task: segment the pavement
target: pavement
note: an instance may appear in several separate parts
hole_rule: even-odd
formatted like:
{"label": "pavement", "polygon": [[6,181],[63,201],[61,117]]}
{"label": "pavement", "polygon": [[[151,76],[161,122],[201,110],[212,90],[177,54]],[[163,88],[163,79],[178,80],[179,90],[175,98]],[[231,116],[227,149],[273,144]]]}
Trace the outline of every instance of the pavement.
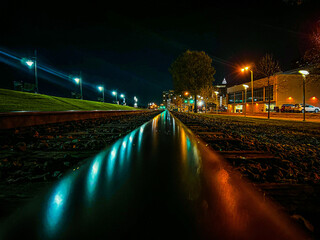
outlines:
{"label": "pavement", "polygon": [[[271,119],[281,120],[292,121],[299,121],[297,122],[303,121],[303,115],[300,113],[271,113],[270,118]],[[320,123],[320,113],[306,113],[306,122],[311,122]],[[266,119],[267,117],[267,113],[249,114],[249,113],[245,116],[248,117],[253,118],[257,118]],[[219,115],[232,116],[241,117],[245,117],[244,114],[234,113],[218,113]],[[210,113],[206,113],[209,114],[217,114],[214,112]]]}

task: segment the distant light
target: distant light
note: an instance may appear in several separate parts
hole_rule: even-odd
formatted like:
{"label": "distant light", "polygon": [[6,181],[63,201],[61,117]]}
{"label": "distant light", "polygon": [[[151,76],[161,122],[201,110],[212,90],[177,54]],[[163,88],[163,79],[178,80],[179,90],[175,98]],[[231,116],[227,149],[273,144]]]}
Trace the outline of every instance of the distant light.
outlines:
{"label": "distant light", "polygon": [[26,63],[29,67],[33,67],[31,66],[35,63],[31,60],[27,60]]}
{"label": "distant light", "polygon": [[189,95],[189,92],[185,92],[184,94],[185,96]]}
{"label": "distant light", "polygon": [[118,92],[114,91],[112,93],[114,96],[118,94],[116,93]]}
{"label": "distant light", "polygon": [[191,104],[195,102],[194,101],[192,98],[190,101]]}
{"label": "distant light", "polygon": [[203,101],[200,101],[199,104],[199,106],[202,106],[203,105]]}
{"label": "distant light", "polygon": [[316,100],[316,99],[315,95],[313,98],[312,96],[312,100]]}
{"label": "distant light", "polygon": [[245,69],[241,69],[241,70],[243,73]]}
{"label": "distant light", "polygon": [[126,96],[123,94],[121,94],[120,97],[123,98]]}
{"label": "distant light", "polygon": [[80,81],[80,78],[74,78],[74,80],[78,85]]}
{"label": "distant light", "polygon": [[188,101],[186,100],[184,100],[184,103],[188,103]]}
{"label": "distant light", "polygon": [[103,91],[104,88],[102,86],[98,86],[98,90],[101,91]]}
{"label": "distant light", "polygon": [[217,91],[214,92],[216,95],[220,93]]}
{"label": "distant light", "polygon": [[308,71],[304,70],[299,70],[299,73],[303,75],[308,75],[310,73]]}
{"label": "distant light", "polygon": [[250,67],[245,67],[245,70],[248,70],[249,68]]}
{"label": "distant light", "polygon": [[245,84],[243,84],[243,86],[245,89],[249,88],[249,86]]}
{"label": "distant light", "polygon": [[292,100],[292,97],[287,98],[290,100]]}
{"label": "distant light", "polygon": [[258,106],[258,103],[256,103],[256,106]]}

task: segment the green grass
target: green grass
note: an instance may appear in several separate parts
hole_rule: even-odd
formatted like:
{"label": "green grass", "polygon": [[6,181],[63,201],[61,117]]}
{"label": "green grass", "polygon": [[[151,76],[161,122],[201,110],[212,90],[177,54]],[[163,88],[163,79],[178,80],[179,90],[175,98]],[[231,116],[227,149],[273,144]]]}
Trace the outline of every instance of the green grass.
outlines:
{"label": "green grass", "polygon": [[137,110],[136,108],[108,103],[104,103],[100,102],[84,100],[75,99],[58,97],[39,94],[28,93],[10,90],[4,89],[0,89],[0,112],[21,111],[54,111],[77,110]]}

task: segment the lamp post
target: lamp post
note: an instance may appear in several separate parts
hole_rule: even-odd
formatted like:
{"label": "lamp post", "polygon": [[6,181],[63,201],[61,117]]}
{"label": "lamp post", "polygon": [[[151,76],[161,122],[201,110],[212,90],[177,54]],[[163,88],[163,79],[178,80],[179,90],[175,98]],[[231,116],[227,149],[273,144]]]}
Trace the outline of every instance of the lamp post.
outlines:
{"label": "lamp post", "polygon": [[218,103],[218,96],[219,92],[217,91],[214,92],[216,96],[216,112],[218,115],[218,107],[217,109]]}
{"label": "lamp post", "polygon": [[245,91],[244,106],[244,112],[246,118],[246,105],[247,93],[247,89],[249,86],[245,84],[243,84],[244,89],[245,87]]}
{"label": "lamp post", "polygon": [[104,87],[102,86],[98,86],[98,89],[101,93],[102,91],[103,101],[104,103]]}
{"label": "lamp post", "polygon": [[254,103],[253,92],[253,71],[248,67],[246,67],[240,70],[243,72],[249,70],[251,74],[251,91],[252,105],[252,115],[253,113],[253,107]]}
{"label": "lamp post", "polygon": [[81,74],[80,72],[80,77],[76,77],[72,79],[77,83],[75,84],[79,84],[80,90],[80,98],[83,99],[82,86],[82,81]]}
{"label": "lamp post", "polygon": [[125,95],[123,94],[121,94],[120,97],[123,98],[123,105],[125,105]]}
{"label": "lamp post", "polygon": [[34,57],[31,59],[25,61],[25,65],[26,63],[30,69],[34,64],[34,68],[35,82],[35,93],[38,93],[39,89],[38,91],[38,83],[37,68],[37,52],[35,49],[34,53]]}
{"label": "lamp post", "polygon": [[305,121],[305,111],[306,113],[305,108],[305,83],[306,75],[310,74],[309,73],[308,71],[304,70],[299,70],[299,72],[303,77],[303,121]]}
{"label": "lamp post", "polygon": [[116,99],[116,104],[119,104],[117,100],[117,93],[118,92],[114,91],[113,90],[112,95],[114,95]]}
{"label": "lamp post", "polygon": [[138,100],[136,96],[134,96],[134,107],[138,107]]}

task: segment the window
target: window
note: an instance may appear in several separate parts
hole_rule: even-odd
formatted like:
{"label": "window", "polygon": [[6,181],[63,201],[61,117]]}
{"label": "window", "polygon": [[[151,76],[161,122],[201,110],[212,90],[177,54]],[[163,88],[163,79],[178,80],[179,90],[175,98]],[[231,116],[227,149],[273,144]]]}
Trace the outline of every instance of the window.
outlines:
{"label": "window", "polygon": [[263,88],[257,88],[259,89],[254,89],[253,94],[254,100],[255,102],[259,101],[263,101]]}
{"label": "window", "polygon": [[[270,92],[270,100],[273,100],[273,85],[271,85],[269,86]],[[268,87],[265,87],[265,101],[268,101],[268,96],[269,92]]]}
{"label": "window", "polygon": [[242,103],[243,102],[242,97],[242,91],[240,92],[236,92],[235,95],[235,103]]}
{"label": "window", "polygon": [[234,103],[234,93],[229,93],[228,96],[228,103]]}

